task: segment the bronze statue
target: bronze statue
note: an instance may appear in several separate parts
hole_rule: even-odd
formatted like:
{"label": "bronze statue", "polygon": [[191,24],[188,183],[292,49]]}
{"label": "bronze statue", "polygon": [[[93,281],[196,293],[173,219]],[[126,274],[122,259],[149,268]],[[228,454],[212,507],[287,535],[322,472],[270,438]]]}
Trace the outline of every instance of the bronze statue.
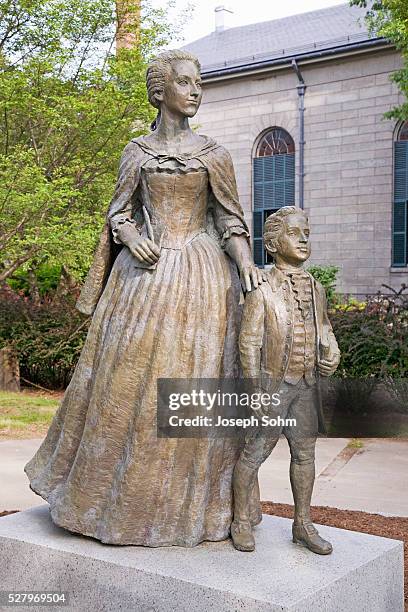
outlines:
{"label": "bronze statue", "polygon": [[261,426],[262,418],[258,419],[259,425],[249,433],[234,472],[234,519],[231,529],[234,546],[241,551],[253,551],[255,546],[249,510],[251,497],[259,467],[269,457],[282,432],[287,437],[291,453],[290,476],[295,508],[293,528],[293,541],[303,545],[319,555],[332,553],[332,546],[319,535],[310,518],[310,506],[315,474],[315,446],[319,422],[318,387],[317,376],[329,376],[335,372],[341,356],[327,314],[325,291],[302,266],[310,256],[309,223],[304,211],[293,206],[282,208],[267,218],[264,233],[265,248],[273,255],[275,264],[267,275],[267,281],[255,291],[248,293],[245,302],[239,344],[244,377],[256,379],[261,390],[271,393],[280,392],[280,405],[275,409],[267,408],[265,416],[296,418],[296,425]]}
{"label": "bronze statue", "polygon": [[[229,536],[232,514],[232,474],[240,450],[236,439],[158,439],[156,433],[156,378],[213,378],[235,376],[238,371],[238,347],[240,279],[248,292],[262,281],[262,273],[253,265],[247,226],[238,199],[233,166],[229,153],[210,138],[196,134],[189,128],[189,120],[198,110],[202,98],[199,60],[183,51],[167,51],[152,61],[147,72],[148,101],[160,111],[151,134],[135,138],[125,148],[120,163],[118,182],[92,266],[77,305],[82,312],[93,315],[87,339],[74,374],[46,438],[26,469],[32,489],[49,502],[53,521],[64,528],[114,544],[193,546],[204,540],[222,540]],[[250,521],[259,523],[259,496],[256,492]]]}

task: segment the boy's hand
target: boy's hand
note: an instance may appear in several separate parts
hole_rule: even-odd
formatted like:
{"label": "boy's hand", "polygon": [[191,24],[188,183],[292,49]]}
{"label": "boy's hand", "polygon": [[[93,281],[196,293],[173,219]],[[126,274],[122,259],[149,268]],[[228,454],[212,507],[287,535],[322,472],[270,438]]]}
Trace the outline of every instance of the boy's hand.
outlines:
{"label": "boy's hand", "polygon": [[340,360],[340,354],[335,353],[330,357],[324,357],[318,361],[318,371],[321,376],[327,377],[333,375],[336,370],[339,364]]}

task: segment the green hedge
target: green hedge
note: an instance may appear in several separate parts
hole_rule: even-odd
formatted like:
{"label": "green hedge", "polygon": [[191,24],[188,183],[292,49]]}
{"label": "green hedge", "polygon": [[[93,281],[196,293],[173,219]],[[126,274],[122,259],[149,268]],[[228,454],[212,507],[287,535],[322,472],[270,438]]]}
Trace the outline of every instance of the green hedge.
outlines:
{"label": "green hedge", "polygon": [[21,377],[26,380],[50,389],[61,389],[66,387],[71,377],[80,354],[87,332],[89,320],[79,313],[74,306],[76,296],[66,297],[57,300],[43,299],[40,304],[35,304],[21,292],[17,293],[7,287],[0,290],[0,347],[11,346],[19,356]]}
{"label": "green hedge", "polygon": [[384,379],[400,379],[408,377],[408,295],[404,285],[398,292],[386,286],[387,292],[368,297],[366,301],[361,303],[351,300],[348,304],[335,306],[330,313],[330,317],[341,352],[341,360],[337,375],[352,378],[363,378],[372,377]]}

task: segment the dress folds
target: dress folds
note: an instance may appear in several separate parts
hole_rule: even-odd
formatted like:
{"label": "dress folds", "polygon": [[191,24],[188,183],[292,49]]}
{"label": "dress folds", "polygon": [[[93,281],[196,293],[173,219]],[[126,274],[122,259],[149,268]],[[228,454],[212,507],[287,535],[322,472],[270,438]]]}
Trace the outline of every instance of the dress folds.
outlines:
{"label": "dress folds", "polygon": [[[239,373],[237,343],[240,314],[240,285],[235,265],[221,247],[233,234],[248,234],[237,197],[232,167],[228,153],[208,138],[203,138],[202,147],[188,155],[163,154],[152,149],[146,139],[140,138],[127,145],[121,162],[118,183],[94,262],[79,301],[82,310],[93,313],[88,335],[73,376],[43,444],[25,468],[33,490],[49,502],[53,521],[66,529],[96,538],[106,543],[154,546],[174,545],[193,546],[204,540],[221,540],[228,537],[232,511],[231,486],[232,472],[240,451],[238,439],[156,438],[156,378],[211,378],[235,376]],[[156,265],[146,269],[139,266],[127,247],[120,246],[118,227],[124,222],[134,223],[144,233],[146,222],[141,213],[143,207],[148,214],[156,243],[160,246],[160,257]],[[230,172],[226,184],[219,172]]]}

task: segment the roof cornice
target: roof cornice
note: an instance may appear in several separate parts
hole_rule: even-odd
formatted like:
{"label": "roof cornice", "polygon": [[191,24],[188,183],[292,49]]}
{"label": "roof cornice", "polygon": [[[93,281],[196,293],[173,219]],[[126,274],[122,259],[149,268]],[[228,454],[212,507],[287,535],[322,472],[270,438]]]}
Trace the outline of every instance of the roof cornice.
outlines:
{"label": "roof cornice", "polygon": [[391,50],[396,49],[394,45],[383,38],[373,38],[355,43],[336,46],[329,48],[305,52],[306,53],[296,53],[285,55],[285,57],[265,59],[261,61],[249,62],[244,64],[207,70],[203,67],[201,74],[203,80],[207,83],[212,82],[216,82],[253,75],[257,75],[283,69],[290,68],[293,60],[294,59],[304,65],[369,53],[382,50]]}

